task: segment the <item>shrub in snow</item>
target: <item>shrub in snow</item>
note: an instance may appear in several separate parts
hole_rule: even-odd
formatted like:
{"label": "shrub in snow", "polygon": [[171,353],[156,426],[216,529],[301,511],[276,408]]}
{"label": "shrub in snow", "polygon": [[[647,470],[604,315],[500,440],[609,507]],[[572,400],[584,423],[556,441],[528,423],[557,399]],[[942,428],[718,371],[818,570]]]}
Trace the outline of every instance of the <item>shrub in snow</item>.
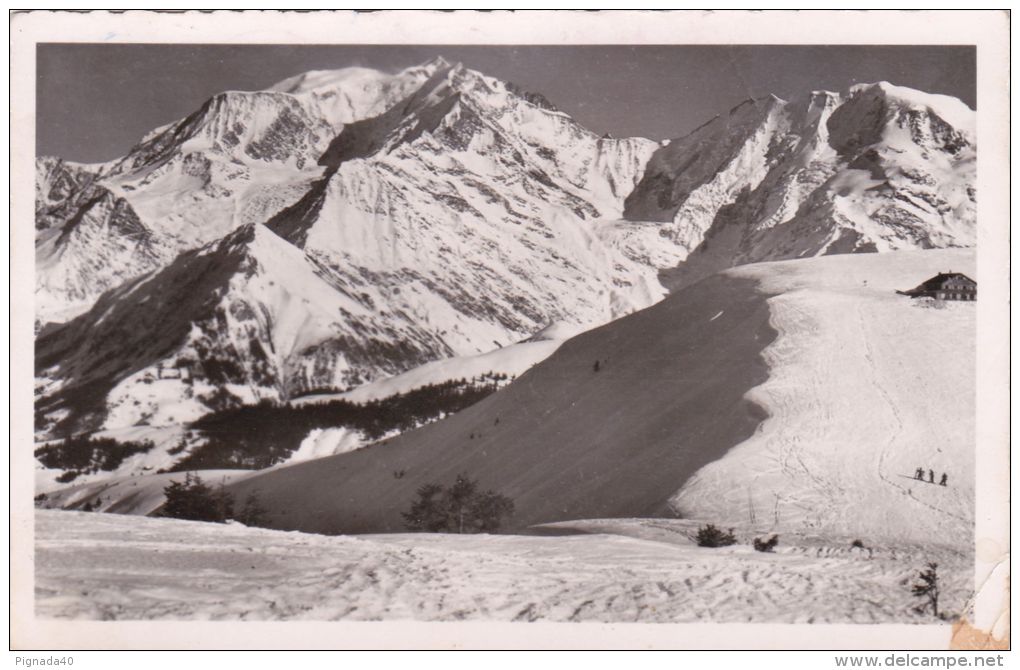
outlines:
{"label": "shrub in snow", "polygon": [[774,534],[766,540],[759,538],[755,538],[752,543],[754,548],[756,551],[769,553],[773,552],[775,547],[778,543],[778,535]]}
{"label": "shrub in snow", "polygon": [[922,604],[914,608],[916,612],[921,613],[930,608],[935,617],[940,617],[938,606],[939,596],[939,587],[936,563],[929,563],[927,569],[920,572],[918,576],[920,581],[912,585],[912,592],[915,597],[923,599]]}
{"label": "shrub in snow", "polygon": [[476,482],[461,473],[452,486],[446,487],[433,483],[423,485],[417,491],[417,497],[408,511],[401,514],[408,530],[422,532],[443,532],[466,533],[493,532],[499,529],[504,519],[513,513],[514,502],[508,497],[493,491],[480,491]]}
{"label": "shrub in snow", "polygon": [[733,528],[728,531],[723,531],[712,524],[708,524],[699,528],[696,539],[697,545],[704,547],[716,547],[729,546],[736,543],[736,539],[733,533]]}

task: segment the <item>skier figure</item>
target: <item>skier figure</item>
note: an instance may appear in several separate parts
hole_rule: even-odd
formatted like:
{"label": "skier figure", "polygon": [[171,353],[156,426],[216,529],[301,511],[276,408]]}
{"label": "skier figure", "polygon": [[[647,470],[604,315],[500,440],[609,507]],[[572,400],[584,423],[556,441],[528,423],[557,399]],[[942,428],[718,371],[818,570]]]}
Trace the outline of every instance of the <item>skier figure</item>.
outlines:
{"label": "skier figure", "polygon": [[947,474],[943,473],[940,480],[939,484],[942,486],[947,486]]}
{"label": "skier figure", "polygon": [[923,470],[923,468],[919,467],[916,470],[915,475],[915,479],[923,481],[924,477]]}
{"label": "skier figure", "polygon": [[929,483],[934,483],[934,471],[930,469],[929,470]]}

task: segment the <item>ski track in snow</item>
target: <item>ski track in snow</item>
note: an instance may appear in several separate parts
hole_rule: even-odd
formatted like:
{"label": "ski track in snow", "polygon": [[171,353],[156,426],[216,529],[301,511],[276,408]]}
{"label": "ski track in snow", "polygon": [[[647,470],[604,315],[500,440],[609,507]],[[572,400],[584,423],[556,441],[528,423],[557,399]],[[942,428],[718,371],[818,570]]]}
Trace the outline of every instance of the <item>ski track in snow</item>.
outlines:
{"label": "ski track in snow", "polygon": [[[931,618],[914,612],[909,584],[932,553],[902,549],[879,549],[870,554],[846,546],[781,545],[775,554],[758,553],[745,544],[719,549],[697,548],[687,539],[692,528],[677,520],[612,520],[605,528],[634,535],[585,534],[554,537],[521,536],[391,535],[334,537],[181,521],[59,511],[36,512],[36,612],[39,617],[111,620],[162,619],[238,620],[456,620],[645,622],[758,621],[801,623],[849,622],[864,623],[890,622],[933,623]],[[944,582],[943,608],[959,612],[967,595],[966,565],[951,555],[937,556]],[[658,532],[657,540],[639,537]]]}
{"label": "ski track in snow", "polygon": [[[672,500],[683,516],[767,531],[824,532],[833,536],[923,544],[940,543],[965,551],[972,545],[974,520],[975,304],[946,302],[934,307],[895,293],[948,268],[972,273],[973,249],[831,257],[743,267],[730,272],[757,278],[771,294],[772,324],[780,334],[764,353],[770,372],[768,381],[747,394],[770,414],[755,435],[697,473]],[[907,482],[917,467],[949,474],[949,487]]]}

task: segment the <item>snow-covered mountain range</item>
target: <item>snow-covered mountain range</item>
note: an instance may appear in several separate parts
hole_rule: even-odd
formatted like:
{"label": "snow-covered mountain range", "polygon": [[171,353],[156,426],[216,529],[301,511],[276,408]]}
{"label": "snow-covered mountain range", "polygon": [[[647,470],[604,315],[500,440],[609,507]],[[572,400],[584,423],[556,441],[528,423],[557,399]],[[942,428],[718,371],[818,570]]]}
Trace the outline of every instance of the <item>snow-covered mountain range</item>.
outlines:
{"label": "snow-covered mountain range", "polygon": [[684,137],[663,144],[642,138],[605,138],[587,130],[543,97],[440,58],[395,74],[357,68],[297,75],[261,92],[222,92],[186,118],[151,132],[123,158],[93,166],[48,157],[37,160],[37,422],[41,437],[141,425],[178,425],[223,405],[290,398],[317,390],[345,391],[441,359],[479,354],[524,340],[555,323],[574,331],[602,324],[658,302],[672,288],[734,264],[823,254],[974,245],[974,113],[957,100],[882,84],[858,86],[843,94],[817,92],[787,103],[775,98],[749,101]]}
{"label": "snow-covered mountain range", "polygon": [[691,253],[672,276],[673,284],[685,284],[723,268],[749,263],[826,254],[971,246],[976,242],[975,168],[976,160],[974,112],[956,98],[929,94],[885,83],[856,85],[843,95],[820,90],[788,103],[773,96],[759,100],[749,100],[655,152],[639,184],[626,200],[626,218],[664,222],[662,233]]}
{"label": "snow-covered mountain range", "polygon": [[283,82],[266,91],[252,92],[227,91],[213,97],[187,118],[153,130],[122,158],[99,165],[79,165],[51,158],[38,159],[36,218],[38,231],[37,321],[64,320],[60,317],[87,310],[101,293],[140,274],[163,267],[181,252],[212,242],[247,222],[262,223],[277,210],[298,200],[323,170],[316,162],[342,125],[384,111],[419,86],[437,66],[436,62],[392,75],[356,68],[327,73],[309,73]]}

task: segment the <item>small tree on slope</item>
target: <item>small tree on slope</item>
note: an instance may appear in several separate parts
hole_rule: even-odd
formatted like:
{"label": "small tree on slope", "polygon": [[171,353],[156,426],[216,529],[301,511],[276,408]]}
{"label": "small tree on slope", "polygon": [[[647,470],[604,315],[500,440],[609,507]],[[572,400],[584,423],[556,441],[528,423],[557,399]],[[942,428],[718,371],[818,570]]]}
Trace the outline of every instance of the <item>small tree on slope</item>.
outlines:
{"label": "small tree on slope", "polygon": [[939,599],[939,588],[937,570],[937,564],[933,562],[928,564],[927,569],[920,572],[918,576],[920,581],[912,585],[912,592],[914,596],[925,600],[926,601],[914,609],[920,613],[930,607],[934,616],[938,619],[939,615],[938,603]]}
{"label": "small tree on slope", "polygon": [[164,489],[166,501],[158,512],[159,516],[189,520],[222,523],[234,519],[248,526],[263,526],[270,513],[262,504],[256,491],[249,493],[239,512],[235,512],[235,499],[222,482],[214,489],[209,486],[197,475],[186,473],[184,481],[171,481]]}
{"label": "small tree on slope", "polygon": [[173,480],[163,489],[166,500],[160,512],[161,516],[181,519],[201,521],[215,521],[215,501],[211,490],[199,476],[187,472],[183,482]]}
{"label": "small tree on slope", "polygon": [[161,516],[188,520],[212,522],[223,522],[232,516],[232,499],[222,486],[215,491],[208,486],[199,476],[187,472],[184,481],[172,481],[163,489],[166,500],[160,512]]}
{"label": "small tree on slope", "polygon": [[705,547],[716,547],[729,546],[736,543],[736,539],[731,528],[727,533],[723,531],[712,524],[708,524],[699,528],[696,539],[698,546]]}
{"label": "small tree on slope", "polygon": [[255,491],[253,491],[247,496],[240,512],[234,518],[239,522],[247,526],[252,527],[262,526],[265,522],[268,515],[268,511],[261,503]]}
{"label": "small tree on slope", "polygon": [[490,490],[475,497],[470,506],[470,517],[473,523],[473,531],[486,533],[498,530],[503,518],[511,515],[514,510],[514,502],[508,497]]}
{"label": "small tree on slope", "polygon": [[406,526],[409,530],[423,532],[444,532],[447,528],[447,515],[442,503],[441,495],[444,488],[438,484],[423,484],[417,491],[417,497],[408,512],[402,513]]}
{"label": "small tree on slope", "polygon": [[454,484],[447,488],[434,483],[425,484],[417,489],[417,497],[408,511],[401,514],[408,530],[422,532],[442,532],[465,533],[492,532],[498,530],[504,518],[513,513],[514,502],[508,497],[493,491],[479,492],[477,483],[462,474],[457,476]]}
{"label": "small tree on slope", "polygon": [[477,494],[477,484],[469,479],[465,475],[461,474],[456,477],[455,483],[446,492],[444,498],[449,517],[450,530],[461,534],[465,532],[465,527],[470,528],[472,520],[470,514],[472,504]]}

